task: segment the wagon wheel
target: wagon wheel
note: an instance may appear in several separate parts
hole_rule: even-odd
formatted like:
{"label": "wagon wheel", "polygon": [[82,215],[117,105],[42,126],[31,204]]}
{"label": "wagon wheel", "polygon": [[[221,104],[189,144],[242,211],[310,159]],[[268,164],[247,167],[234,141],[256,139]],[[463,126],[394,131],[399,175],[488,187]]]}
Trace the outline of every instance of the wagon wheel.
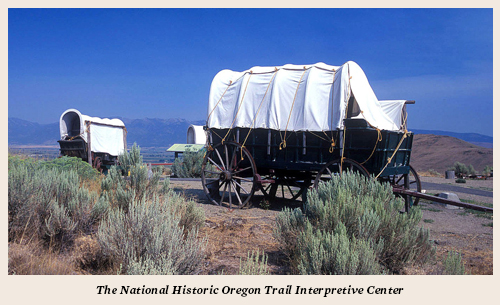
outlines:
{"label": "wagon wheel", "polygon": [[[410,171],[407,175],[391,176],[390,178],[390,182],[393,187],[401,188],[407,190],[418,192],[421,192],[421,182],[419,177],[415,169],[410,165]],[[414,205],[418,205],[420,198],[408,195],[403,195],[408,197],[410,202],[410,206]],[[405,176],[407,176],[408,182],[408,187],[405,186]]]}
{"label": "wagon wheel", "polygon": [[336,159],[324,165],[323,168],[318,171],[314,184],[314,188],[317,188],[320,182],[326,182],[330,180],[335,176],[338,176],[340,172],[345,172],[349,170],[353,172],[357,172],[369,178],[369,173],[362,165],[355,161],[350,159],[344,159],[341,166],[341,159]]}
{"label": "wagon wheel", "polygon": [[102,174],[103,170],[101,167],[102,166],[102,162],[100,157],[95,157],[93,164],[93,167],[96,169]]}
{"label": "wagon wheel", "polygon": [[274,182],[265,187],[262,187],[261,190],[266,197],[273,198],[277,198],[289,200],[296,200],[303,195],[308,188],[310,184],[310,177],[302,179],[297,177],[289,176],[279,175],[270,177]]}
{"label": "wagon wheel", "polygon": [[254,193],[256,184],[254,178],[256,174],[256,167],[253,159],[247,149],[241,146],[241,144],[233,142],[226,142],[223,144],[219,144],[208,150],[202,164],[202,180],[203,188],[208,198],[213,204],[239,208],[247,207]]}

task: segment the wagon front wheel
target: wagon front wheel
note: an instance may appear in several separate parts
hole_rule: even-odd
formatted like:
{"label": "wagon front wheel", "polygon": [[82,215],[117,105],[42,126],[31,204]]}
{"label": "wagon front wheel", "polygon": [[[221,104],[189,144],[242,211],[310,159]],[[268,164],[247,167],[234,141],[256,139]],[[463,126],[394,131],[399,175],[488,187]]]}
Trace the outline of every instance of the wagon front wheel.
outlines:
{"label": "wagon front wheel", "polygon": [[248,206],[255,191],[256,182],[255,184],[256,167],[253,159],[247,149],[241,146],[241,144],[233,142],[226,142],[209,148],[202,163],[202,182],[204,191],[210,202],[217,205],[226,206],[229,208],[242,208]]}
{"label": "wagon front wheel", "polygon": [[366,177],[369,177],[369,172],[362,165],[355,161],[350,159],[344,159],[341,163],[341,159],[336,159],[324,165],[323,168],[318,171],[314,184],[314,188],[317,188],[320,183],[330,181],[333,177],[340,176],[342,172],[350,171],[357,172]]}

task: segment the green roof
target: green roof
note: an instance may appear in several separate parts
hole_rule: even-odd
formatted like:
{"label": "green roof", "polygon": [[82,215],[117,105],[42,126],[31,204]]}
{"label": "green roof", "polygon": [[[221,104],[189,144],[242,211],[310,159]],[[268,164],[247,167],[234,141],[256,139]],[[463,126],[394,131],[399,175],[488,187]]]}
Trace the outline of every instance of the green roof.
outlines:
{"label": "green roof", "polygon": [[166,150],[169,152],[184,152],[188,150],[191,151],[197,152],[204,148],[206,146],[203,144],[175,144]]}

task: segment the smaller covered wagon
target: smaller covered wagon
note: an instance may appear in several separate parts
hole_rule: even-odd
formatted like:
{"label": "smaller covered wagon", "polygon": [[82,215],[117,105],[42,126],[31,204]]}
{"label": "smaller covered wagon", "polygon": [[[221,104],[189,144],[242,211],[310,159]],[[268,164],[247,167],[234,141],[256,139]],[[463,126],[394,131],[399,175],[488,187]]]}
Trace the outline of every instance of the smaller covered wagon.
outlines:
{"label": "smaller covered wagon", "polygon": [[127,131],[123,122],[119,119],[112,119],[93,117],[81,114],[77,109],[68,109],[60,116],[60,138],[59,142],[61,155],[78,157],[89,163],[100,172],[107,171],[111,165],[116,165],[118,161],[118,156],[126,150],[126,139]]}

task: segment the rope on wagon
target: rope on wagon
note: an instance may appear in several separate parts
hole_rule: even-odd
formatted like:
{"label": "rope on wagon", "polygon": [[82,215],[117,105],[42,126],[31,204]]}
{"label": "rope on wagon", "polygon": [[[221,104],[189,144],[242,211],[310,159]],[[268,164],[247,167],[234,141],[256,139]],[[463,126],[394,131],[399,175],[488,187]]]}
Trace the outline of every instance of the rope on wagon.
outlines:
{"label": "rope on wagon", "polygon": [[286,148],[286,136],[287,130],[291,116],[296,98],[300,84],[305,73],[305,72],[309,69],[304,66],[304,72],[303,72],[299,81],[297,85],[296,91],[294,97],[290,111],[286,126],[285,128],[284,137],[281,137],[281,132],[280,135],[282,141],[279,146],[279,150],[282,150],[282,148]]}
{"label": "rope on wagon", "polygon": [[382,140],[382,134],[380,129],[370,124],[370,123],[366,118],[364,115],[363,111],[360,111],[361,114],[365,120],[372,128],[376,129],[377,133],[377,139],[375,143],[374,147],[370,155],[366,160],[359,164],[361,164],[362,165],[368,161],[373,155],[379,142],[383,141]]}
{"label": "rope on wagon", "polygon": [[[276,74],[278,71],[277,67],[275,67],[275,71],[268,85],[264,95],[257,111],[252,122],[252,124],[242,144],[242,148],[246,147],[245,146],[245,144],[253,128],[255,128],[255,122],[258,115],[260,111],[262,105],[264,101],[267,94],[268,90],[276,75]],[[243,151],[241,151],[241,160],[243,160]]]}
{"label": "rope on wagon", "polygon": [[409,132],[408,132],[406,127],[407,113],[405,118],[404,118],[402,126],[404,127],[404,134],[400,141],[399,142],[393,154],[387,160],[387,162],[383,169],[380,171],[378,175],[373,178],[376,179],[377,179],[387,167],[391,162],[394,156],[395,156],[401,145],[407,136]]}
{"label": "rope on wagon", "polygon": [[239,106],[238,107],[237,113],[235,115],[232,123],[226,134],[222,140],[221,143],[223,144],[226,138],[232,129],[233,127],[240,110],[243,103],[243,102],[250,79],[254,71],[250,70],[250,75],[248,78],[243,95]]}
{"label": "rope on wagon", "polygon": [[[348,108],[351,92],[350,87],[351,89],[350,81],[352,77],[353,76],[350,76],[349,64],[348,66],[348,86],[349,90],[346,101],[347,101],[345,108],[345,119],[347,119]],[[341,158],[340,171],[341,176],[342,174],[342,170],[344,158],[345,144],[346,127],[344,123],[343,135],[342,150]]]}
{"label": "rope on wagon", "polygon": [[[333,129],[333,114],[334,110],[333,99],[334,94],[333,94],[336,71],[335,69],[331,69],[333,70],[332,91],[331,98],[331,105],[330,124],[330,128]],[[336,146],[334,139],[334,133],[332,129],[331,132],[331,145],[329,149],[329,152],[332,153],[334,152],[335,144]],[[323,132],[327,137],[328,139],[328,136],[324,130]]]}

